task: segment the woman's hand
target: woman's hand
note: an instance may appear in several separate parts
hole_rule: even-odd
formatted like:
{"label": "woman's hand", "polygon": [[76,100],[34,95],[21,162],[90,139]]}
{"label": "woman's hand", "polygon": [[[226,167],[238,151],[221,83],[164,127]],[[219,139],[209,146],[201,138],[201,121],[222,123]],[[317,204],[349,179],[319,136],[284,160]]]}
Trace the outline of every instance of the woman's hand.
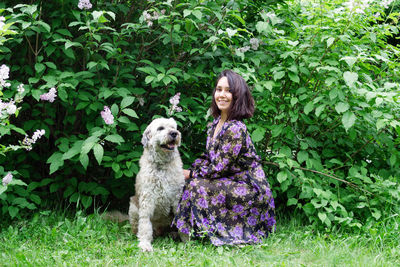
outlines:
{"label": "woman's hand", "polygon": [[184,177],[185,179],[189,179],[190,177],[190,170],[183,170]]}

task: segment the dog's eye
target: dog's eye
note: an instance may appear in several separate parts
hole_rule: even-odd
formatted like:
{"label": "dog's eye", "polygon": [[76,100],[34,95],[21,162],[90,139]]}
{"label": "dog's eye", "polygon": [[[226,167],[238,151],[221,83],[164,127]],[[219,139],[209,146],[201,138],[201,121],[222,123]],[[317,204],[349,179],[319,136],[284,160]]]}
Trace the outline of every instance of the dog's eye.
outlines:
{"label": "dog's eye", "polygon": [[163,128],[162,126],[158,128],[157,131],[161,131],[164,130],[164,126]]}

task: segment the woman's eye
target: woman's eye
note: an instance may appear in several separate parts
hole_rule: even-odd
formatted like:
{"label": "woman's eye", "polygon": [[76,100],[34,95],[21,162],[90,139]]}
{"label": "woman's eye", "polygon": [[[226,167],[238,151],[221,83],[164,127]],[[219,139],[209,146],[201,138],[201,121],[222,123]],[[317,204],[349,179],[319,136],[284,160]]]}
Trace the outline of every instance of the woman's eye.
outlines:
{"label": "woman's eye", "polygon": [[164,129],[164,127],[160,127],[156,130],[159,131],[165,130]]}

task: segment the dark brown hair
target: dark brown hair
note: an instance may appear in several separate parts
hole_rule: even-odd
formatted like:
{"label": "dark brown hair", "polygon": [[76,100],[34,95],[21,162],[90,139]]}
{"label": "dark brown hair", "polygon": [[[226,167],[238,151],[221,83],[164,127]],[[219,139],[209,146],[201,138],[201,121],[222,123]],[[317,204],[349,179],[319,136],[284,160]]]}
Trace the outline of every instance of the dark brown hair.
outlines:
{"label": "dark brown hair", "polygon": [[227,120],[241,120],[252,117],[254,112],[254,100],[252,96],[248,86],[246,82],[240,75],[235,72],[231,70],[224,70],[218,77],[212,94],[211,113],[214,118],[217,118],[222,112],[219,110],[215,100],[215,96],[216,86],[222,77],[227,77],[228,82],[230,90],[232,94],[232,104],[228,116]]}

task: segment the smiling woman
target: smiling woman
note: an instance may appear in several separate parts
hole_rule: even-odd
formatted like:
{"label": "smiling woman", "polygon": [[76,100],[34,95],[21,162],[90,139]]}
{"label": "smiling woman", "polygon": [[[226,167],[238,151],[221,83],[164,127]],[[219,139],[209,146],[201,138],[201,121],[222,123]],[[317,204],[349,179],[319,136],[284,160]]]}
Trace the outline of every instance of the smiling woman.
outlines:
{"label": "smiling woman", "polygon": [[254,111],[254,102],[247,84],[241,76],[230,70],[224,70],[218,78],[216,86],[212,94],[213,96],[211,111],[215,119],[208,129],[208,135],[205,153],[195,161],[190,170],[185,172],[186,183],[176,216],[173,223],[183,235],[192,233],[196,236],[207,236],[214,245],[252,243],[258,243],[272,231],[275,225],[274,202],[269,185],[257,154],[246,127],[242,120],[251,117]]}

